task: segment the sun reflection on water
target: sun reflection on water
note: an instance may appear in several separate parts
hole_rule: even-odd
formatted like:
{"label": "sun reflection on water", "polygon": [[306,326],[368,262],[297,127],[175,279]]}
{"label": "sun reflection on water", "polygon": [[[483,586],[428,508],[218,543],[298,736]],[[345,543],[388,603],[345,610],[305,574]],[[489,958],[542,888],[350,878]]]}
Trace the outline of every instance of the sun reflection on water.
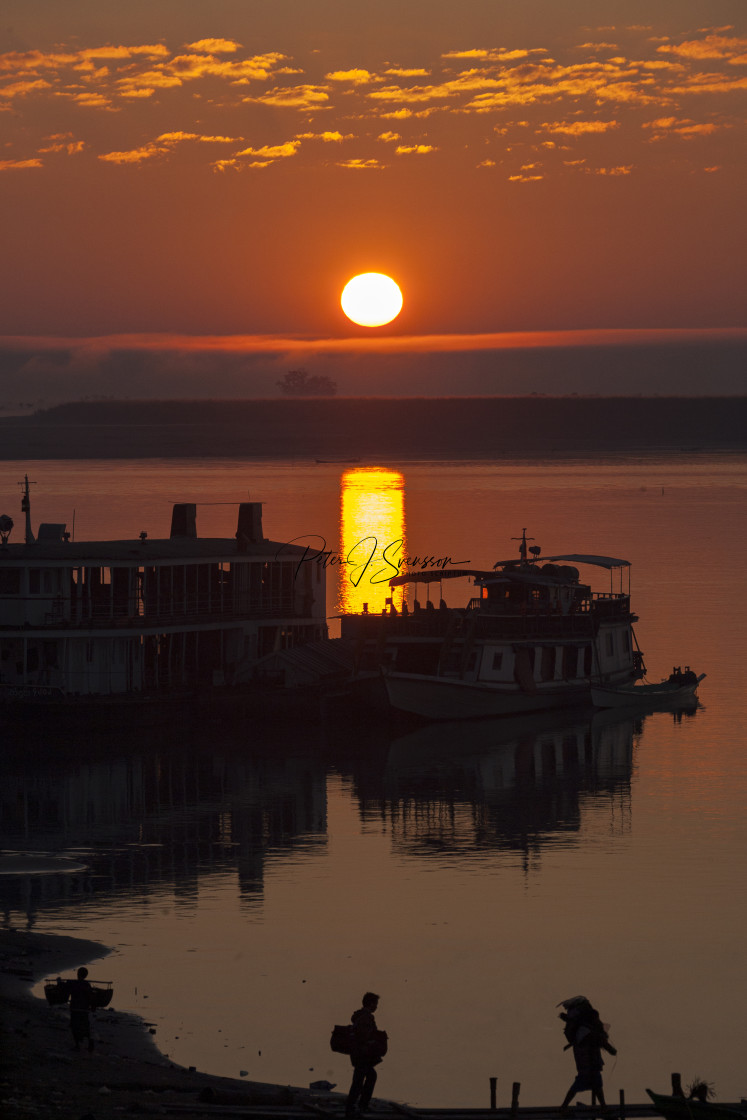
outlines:
{"label": "sun reflection on water", "polygon": [[339,611],[347,613],[358,613],[366,609],[373,614],[388,609],[390,598],[400,610],[405,597],[405,588],[389,588],[389,579],[397,574],[397,565],[406,552],[405,503],[405,478],[400,472],[376,467],[361,467],[344,471],[341,481],[340,525],[341,542],[340,553],[346,562],[340,568],[338,599]]}

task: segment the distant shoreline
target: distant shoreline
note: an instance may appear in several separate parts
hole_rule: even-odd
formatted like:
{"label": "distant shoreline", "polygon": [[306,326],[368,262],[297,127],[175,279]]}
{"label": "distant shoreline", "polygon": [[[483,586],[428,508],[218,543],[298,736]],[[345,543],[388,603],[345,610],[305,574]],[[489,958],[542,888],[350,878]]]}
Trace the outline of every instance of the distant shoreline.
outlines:
{"label": "distant shoreline", "polygon": [[249,399],[245,400],[94,401],[65,404],[26,416],[0,416],[0,460],[151,458],[186,458],[198,455],[210,458],[408,460],[552,458],[654,454],[738,453],[747,450],[747,397],[523,397]]}

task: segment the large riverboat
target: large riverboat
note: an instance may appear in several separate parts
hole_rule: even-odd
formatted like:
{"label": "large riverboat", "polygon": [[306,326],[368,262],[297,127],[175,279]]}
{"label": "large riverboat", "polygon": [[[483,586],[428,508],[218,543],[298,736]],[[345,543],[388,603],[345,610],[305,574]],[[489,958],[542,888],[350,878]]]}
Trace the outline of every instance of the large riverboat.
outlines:
{"label": "large riverboat", "polygon": [[63,523],[45,523],[32,530],[28,476],[21,485],[25,530],[23,542],[10,541],[14,522],[6,515],[0,516],[0,703],[6,706],[82,705],[94,703],[176,700],[239,690],[252,682],[257,663],[277,651],[327,638],[324,571],[318,566],[299,564],[304,549],[264,539],[261,502],[239,503],[235,536],[226,538],[198,538],[195,503],[174,504],[169,538],[152,540],[144,531],[135,539],[73,542]]}
{"label": "large riverboat", "polygon": [[[405,600],[399,612],[391,605],[380,615],[364,613],[342,617],[342,637],[354,640],[358,680],[382,675],[390,705],[396,709],[429,719],[452,719],[518,714],[591,702],[591,685],[624,686],[644,676],[643,657],[635,640],[630,602],[630,563],[625,559],[589,554],[554,555],[540,561],[541,548],[528,545],[525,530],[520,540],[518,559],[498,561],[492,570],[459,569],[412,572],[396,576],[389,582],[393,587],[407,584],[427,588],[448,579],[469,579],[479,591],[462,607],[448,607],[442,599],[437,607],[428,597],[424,607],[416,597],[411,608]],[[596,591],[581,580],[578,565],[609,571],[610,590]]]}

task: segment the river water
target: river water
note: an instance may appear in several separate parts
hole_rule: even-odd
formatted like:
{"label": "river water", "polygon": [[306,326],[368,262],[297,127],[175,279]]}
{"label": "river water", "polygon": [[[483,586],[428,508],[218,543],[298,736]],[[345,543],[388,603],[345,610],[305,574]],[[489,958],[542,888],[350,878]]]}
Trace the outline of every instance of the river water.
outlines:
{"label": "river water", "polygon": [[[346,1021],[366,989],[381,994],[377,1021],[390,1035],[390,1052],[380,1068],[378,1094],[416,1105],[486,1107],[491,1077],[498,1077],[498,1104],[507,1104],[518,1080],[524,1105],[560,1101],[574,1074],[557,1016],[559,1000],[583,993],[598,1007],[619,1052],[604,1069],[608,1099],[643,1100],[646,1087],[666,1092],[672,1071],[712,1081],[721,1101],[747,1096],[744,1056],[747,814],[745,576],[747,461],[744,456],[685,456],[606,461],[312,464],[298,461],[190,460],[4,463],[2,509],[14,515],[23,473],[32,479],[33,520],[66,522],[78,539],[168,536],[171,501],[197,501],[199,535],[233,536],[236,501],[264,501],[264,535],[281,543],[301,537],[327,557],[327,602],[332,634],[340,608],[380,607],[389,569],[372,544],[397,559],[485,566],[514,555],[523,527],[545,553],[601,553],[630,559],[637,635],[653,681],[681,663],[706,673],[696,711],[630,715],[586,712],[403,730],[362,712],[329,707],[317,718],[278,717],[201,728],[40,734],[32,742],[6,727],[0,802],[0,847],[73,856],[87,869],[79,874],[0,878],[0,899],[7,925],[97,939],[114,949],[90,974],[115,982],[115,1007],[138,1013],[155,1026],[159,1047],[176,1062],[223,1075],[299,1085],[323,1078],[347,1089],[349,1064],[327,1046],[331,1026]],[[444,597],[460,602],[455,584],[444,585]]]}

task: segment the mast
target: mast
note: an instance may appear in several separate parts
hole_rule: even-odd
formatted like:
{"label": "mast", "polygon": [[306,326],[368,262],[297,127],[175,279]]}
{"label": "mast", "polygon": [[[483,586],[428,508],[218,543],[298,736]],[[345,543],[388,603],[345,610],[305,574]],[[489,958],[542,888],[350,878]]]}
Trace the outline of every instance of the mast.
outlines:
{"label": "mast", "polygon": [[21,507],[22,512],[25,514],[25,543],[30,544],[35,543],[35,538],[33,534],[31,526],[30,505],[30,493],[29,488],[31,484],[26,473],[23,483],[19,483],[23,488]]}

